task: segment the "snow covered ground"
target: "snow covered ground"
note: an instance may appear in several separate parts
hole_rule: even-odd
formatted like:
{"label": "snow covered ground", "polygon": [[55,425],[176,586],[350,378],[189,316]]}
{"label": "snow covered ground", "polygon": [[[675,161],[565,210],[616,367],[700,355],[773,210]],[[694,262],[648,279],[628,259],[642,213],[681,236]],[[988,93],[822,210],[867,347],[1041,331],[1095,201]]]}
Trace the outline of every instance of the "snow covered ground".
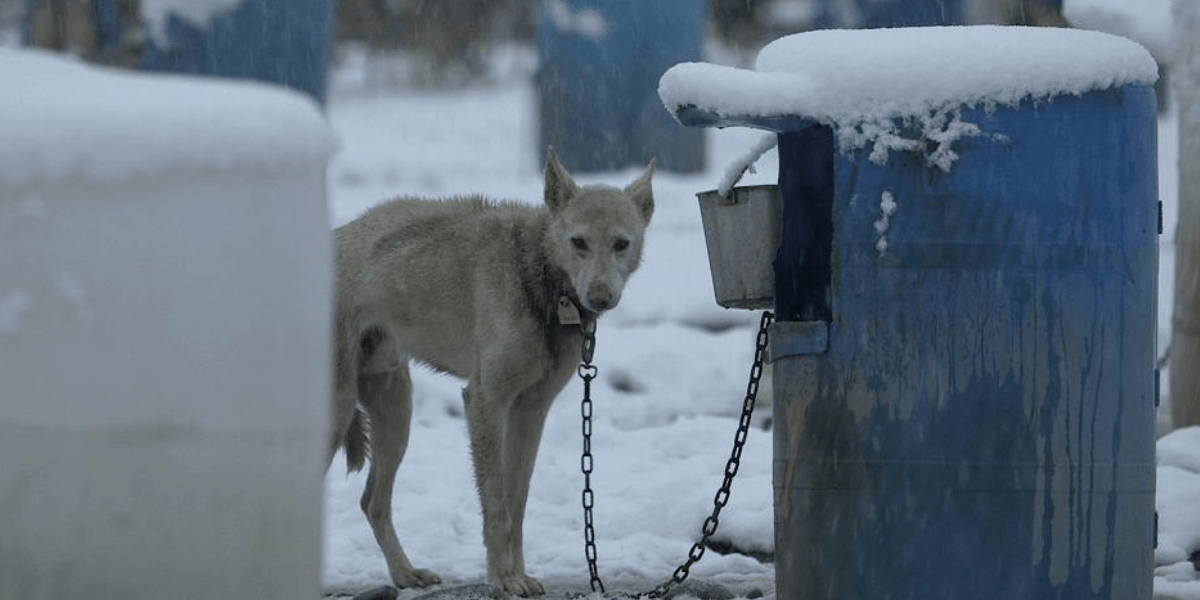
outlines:
{"label": "snow covered ground", "polygon": [[[597,541],[601,575],[610,590],[645,591],[668,576],[685,557],[712,505],[734,434],[753,351],[757,313],[719,309],[713,298],[695,193],[717,187],[725,168],[762,138],[757,130],[708,131],[709,165],[704,174],[685,176],[659,172],[654,183],[657,205],[641,270],[635,275],[619,307],[601,320],[595,362],[599,367],[594,434]],[[344,223],[379,201],[400,194],[439,196],[478,192],[537,203],[541,192],[540,164],[536,163],[535,97],[527,76],[530,60],[519,51],[505,57],[502,75],[492,84],[453,93],[416,91],[379,85],[380,66],[353,54],[338,67],[327,113],[343,144],[329,171],[332,223]],[[394,507],[401,538],[416,565],[438,571],[450,585],[482,582],[485,569],[479,510],[472,479],[458,381],[417,369],[415,419],[408,455],[400,470]],[[562,393],[550,416],[533,483],[526,525],[526,554],[530,573],[546,582],[551,599],[589,592],[582,533],[579,403],[583,386],[576,380]],[[1200,492],[1200,430],[1184,430],[1160,442],[1159,496],[1160,528],[1156,597],[1200,600],[1200,585],[1186,557],[1200,546],[1200,517],[1190,510]],[[346,473],[340,456],[327,477],[323,581],[328,593],[349,593],[388,583],[386,567],[357,504],[365,476]],[[772,550],[771,433],[758,426],[752,431],[717,538],[764,554]],[[1174,117],[1160,120],[1160,193],[1166,205],[1167,234],[1162,237],[1160,349],[1168,342],[1173,282],[1177,139]],[[710,553],[692,571],[693,577],[722,583],[741,596],[774,598],[772,565],[747,556]],[[770,150],[742,183],[775,183],[777,157]],[[582,182],[626,183],[640,171],[633,167],[623,172],[579,176]],[[760,426],[770,413],[765,397],[755,422]],[[417,597],[420,592],[403,591],[401,598]]]}
{"label": "snow covered ground", "polygon": [[[754,348],[757,313],[721,309],[714,302],[695,193],[716,187],[722,166],[747,149],[761,133],[732,130],[710,134],[710,169],[701,176],[682,176],[660,172],[654,182],[657,205],[641,269],[634,276],[619,307],[602,319],[597,333],[594,437],[597,541],[601,575],[610,590],[647,590],[666,578],[682,562],[712,504],[732,442]],[[332,124],[344,142],[328,173],[333,224],[342,224],[378,201],[400,194],[443,196],[473,192],[540,203],[542,181],[535,148],[534,93],[525,76],[506,77],[493,85],[454,93],[372,90],[352,65],[339,72],[328,109]],[[480,514],[471,472],[458,380],[415,369],[415,419],[408,453],[400,470],[394,507],[401,539],[416,565],[438,571],[449,584],[481,582],[485,571]],[[583,387],[577,379],[565,389],[551,413],[533,482],[526,524],[526,558],[531,574],[547,583],[551,597],[589,591],[582,530],[579,403]],[[346,475],[340,456],[327,477],[323,582],[329,591],[361,590],[388,582],[386,567],[358,506],[365,475]],[[750,435],[728,509],[722,515],[719,537],[749,549],[769,553],[772,543],[771,437],[758,427]],[[773,566],[742,555],[721,556],[709,551],[692,576],[724,583],[739,594],[773,590]],[[768,184],[777,177],[774,152],[764,157],[748,181]],[[623,172],[576,176],[580,182],[628,183],[641,168]],[[770,416],[767,404],[755,420]]]}
{"label": "snow covered ground", "polygon": [[[620,306],[602,319],[598,334],[594,437],[597,540],[601,574],[610,590],[645,591],[669,576],[696,539],[722,475],[742,403],[755,336],[756,312],[723,310],[714,303],[695,193],[718,186],[728,165],[762,139],[760,131],[708,131],[709,167],[703,174],[684,176],[661,172],[655,178],[656,209],[641,270],[633,278]],[[399,194],[442,196],[479,192],[538,204],[541,193],[529,52],[509,50],[497,61],[494,82],[453,93],[420,91],[383,85],[390,68],[351,53],[337,68],[326,112],[343,145],[328,171],[331,224],[340,225],[376,203]],[[449,586],[482,582],[485,568],[480,515],[471,473],[458,380],[415,369],[416,410],[408,456],[400,470],[394,506],[399,533],[416,565],[438,571]],[[526,523],[526,556],[531,574],[542,579],[554,599],[589,593],[582,534],[579,404],[583,386],[576,380],[567,387],[550,415],[535,474]],[[1158,502],[1160,532],[1155,585],[1159,599],[1200,600],[1200,581],[1188,557],[1200,547],[1200,515],[1192,509],[1200,492],[1200,427],[1175,432],[1159,441]],[[346,473],[340,456],[326,478],[322,581],[329,594],[352,593],[388,583],[387,569],[357,503],[366,476]],[[758,556],[772,551],[771,436],[764,426],[769,414],[769,392],[766,388],[717,537]],[[1172,309],[1178,138],[1174,116],[1167,115],[1159,123],[1160,193],[1166,208],[1166,233],[1161,239],[1159,347],[1168,345]],[[691,570],[694,578],[722,583],[743,597],[774,598],[772,565],[743,554],[721,555],[711,552]],[[775,151],[768,151],[742,183],[774,183],[777,175]],[[626,183],[641,172],[638,166],[622,172],[579,176],[580,181]],[[402,598],[415,598],[426,591],[403,591]]]}

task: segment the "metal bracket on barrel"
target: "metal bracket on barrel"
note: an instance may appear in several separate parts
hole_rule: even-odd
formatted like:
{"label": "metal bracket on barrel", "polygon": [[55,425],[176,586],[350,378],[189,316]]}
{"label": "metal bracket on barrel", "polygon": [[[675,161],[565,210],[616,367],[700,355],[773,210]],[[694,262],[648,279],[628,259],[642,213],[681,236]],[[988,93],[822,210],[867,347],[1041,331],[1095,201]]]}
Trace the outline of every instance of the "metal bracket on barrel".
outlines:
{"label": "metal bracket on barrel", "polygon": [[786,321],[773,323],[769,335],[768,361],[773,362],[784,357],[820,354],[827,353],[829,344],[829,323],[822,321]]}

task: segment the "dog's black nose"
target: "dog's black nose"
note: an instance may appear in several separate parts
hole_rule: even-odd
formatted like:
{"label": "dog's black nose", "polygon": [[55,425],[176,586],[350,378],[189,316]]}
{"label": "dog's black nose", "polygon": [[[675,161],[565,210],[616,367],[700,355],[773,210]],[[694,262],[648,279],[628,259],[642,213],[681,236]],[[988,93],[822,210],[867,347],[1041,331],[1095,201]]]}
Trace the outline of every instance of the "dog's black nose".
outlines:
{"label": "dog's black nose", "polygon": [[614,307],[617,303],[617,296],[610,291],[607,285],[599,285],[589,290],[587,297],[587,303],[592,310],[600,312],[608,310]]}

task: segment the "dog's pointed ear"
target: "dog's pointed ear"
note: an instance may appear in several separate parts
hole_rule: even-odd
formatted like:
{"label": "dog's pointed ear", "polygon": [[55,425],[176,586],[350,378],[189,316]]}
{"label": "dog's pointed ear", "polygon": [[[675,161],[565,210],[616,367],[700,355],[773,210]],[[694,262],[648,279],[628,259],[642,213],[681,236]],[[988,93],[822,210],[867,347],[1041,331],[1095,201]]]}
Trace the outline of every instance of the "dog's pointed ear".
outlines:
{"label": "dog's pointed ear", "polygon": [[649,224],[654,210],[654,200],[651,180],[655,169],[655,159],[652,158],[643,174],[625,188],[624,192],[634,203],[640,211],[646,223]]}
{"label": "dog's pointed ear", "polygon": [[545,168],[544,202],[552,212],[558,211],[564,207],[573,195],[578,191],[578,187],[567,171],[562,167],[552,146],[547,148],[547,162]]}

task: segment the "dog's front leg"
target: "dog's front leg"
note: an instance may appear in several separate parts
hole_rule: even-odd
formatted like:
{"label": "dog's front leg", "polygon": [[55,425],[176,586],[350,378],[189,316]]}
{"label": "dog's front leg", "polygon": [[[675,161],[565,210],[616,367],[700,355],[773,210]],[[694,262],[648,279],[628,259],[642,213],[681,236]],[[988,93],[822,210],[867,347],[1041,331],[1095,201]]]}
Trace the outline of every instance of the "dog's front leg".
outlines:
{"label": "dog's front leg", "polygon": [[533,395],[523,395],[509,411],[508,432],[503,450],[506,478],[504,482],[505,503],[512,515],[512,533],[508,540],[511,553],[517,558],[519,570],[524,571],[523,526],[532,474],[546,419],[553,396]]}
{"label": "dog's front leg", "polygon": [[463,393],[477,484],[483,515],[484,542],[487,551],[488,577],[510,595],[526,596],[542,594],[544,589],[541,583],[525,574],[520,544],[522,519],[512,502],[511,483],[522,475],[510,471],[511,466],[505,459],[505,449],[509,444],[509,437],[516,433],[510,419],[510,412],[515,398],[496,394],[473,381]]}

